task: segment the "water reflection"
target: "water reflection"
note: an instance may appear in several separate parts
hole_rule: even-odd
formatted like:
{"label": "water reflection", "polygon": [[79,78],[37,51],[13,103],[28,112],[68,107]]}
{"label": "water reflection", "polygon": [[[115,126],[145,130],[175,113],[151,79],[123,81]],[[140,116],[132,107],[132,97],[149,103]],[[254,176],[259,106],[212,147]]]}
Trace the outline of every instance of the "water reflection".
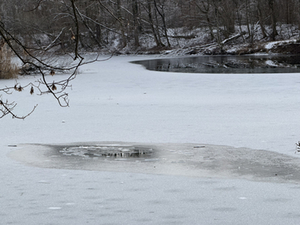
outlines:
{"label": "water reflection", "polygon": [[300,55],[280,55],[270,56],[266,55],[262,56],[252,56],[203,56],[193,57],[175,58],[171,58],[148,60],[138,61],[132,62],[145,66],[149,70],[172,72],[201,73],[269,73],[296,73],[300,72]]}

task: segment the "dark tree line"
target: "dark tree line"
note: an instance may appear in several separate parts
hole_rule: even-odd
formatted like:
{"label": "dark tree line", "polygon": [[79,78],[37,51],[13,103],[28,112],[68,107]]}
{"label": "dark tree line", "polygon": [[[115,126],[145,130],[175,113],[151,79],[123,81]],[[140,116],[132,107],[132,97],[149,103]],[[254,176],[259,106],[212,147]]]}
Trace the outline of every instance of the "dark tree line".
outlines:
{"label": "dark tree line", "polygon": [[70,37],[77,33],[73,22],[78,22],[81,31],[79,39],[79,47],[88,50],[109,48],[113,47],[120,49],[125,47],[136,48],[143,47],[140,40],[142,35],[151,37],[157,47],[172,47],[170,39],[177,37],[169,31],[174,28],[183,27],[188,30],[199,28],[206,29],[211,41],[216,41],[220,42],[234,33],[244,30],[248,37],[246,42],[252,42],[255,34],[260,33],[265,40],[276,40],[282,24],[292,25],[298,28],[300,24],[300,0],[294,0],[74,0],[74,9],[68,0],[29,0],[25,1],[11,0],[3,0],[0,9],[2,22],[14,35],[18,35],[27,45],[41,45],[55,41],[55,45],[51,46],[67,51],[72,44]]}

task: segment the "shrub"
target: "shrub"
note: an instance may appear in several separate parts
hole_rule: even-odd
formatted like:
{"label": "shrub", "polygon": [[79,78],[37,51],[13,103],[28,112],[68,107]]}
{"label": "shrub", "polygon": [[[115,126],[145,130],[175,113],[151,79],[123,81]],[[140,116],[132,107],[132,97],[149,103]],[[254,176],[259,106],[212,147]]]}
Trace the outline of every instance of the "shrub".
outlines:
{"label": "shrub", "polygon": [[11,79],[16,78],[19,72],[17,65],[15,65],[12,61],[12,51],[8,48],[6,44],[5,43],[0,45],[0,79]]}

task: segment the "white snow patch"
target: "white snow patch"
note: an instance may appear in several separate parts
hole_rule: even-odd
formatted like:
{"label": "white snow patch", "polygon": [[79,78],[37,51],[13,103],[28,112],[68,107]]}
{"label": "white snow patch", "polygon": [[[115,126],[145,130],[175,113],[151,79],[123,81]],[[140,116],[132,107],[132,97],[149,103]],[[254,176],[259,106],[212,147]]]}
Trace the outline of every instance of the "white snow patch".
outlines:
{"label": "white snow patch", "polygon": [[277,66],[274,62],[275,61],[270,60],[266,60],[265,64],[266,62],[266,66],[267,65],[274,67],[278,67]]}
{"label": "white snow patch", "polygon": [[298,41],[295,39],[291,39],[293,40],[286,40],[278,41],[270,42],[265,45],[265,49],[269,50],[273,48],[277,45],[290,44],[295,43]]}

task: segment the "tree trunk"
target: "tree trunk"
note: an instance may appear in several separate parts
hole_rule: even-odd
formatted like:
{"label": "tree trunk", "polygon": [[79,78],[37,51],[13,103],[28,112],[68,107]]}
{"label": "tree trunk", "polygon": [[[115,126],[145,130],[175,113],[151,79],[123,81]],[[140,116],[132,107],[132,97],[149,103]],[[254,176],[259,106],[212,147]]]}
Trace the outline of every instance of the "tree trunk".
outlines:
{"label": "tree trunk", "polygon": [[167,32],[166,22],[165,18],[164,5],[162,4],[161,3],[160,10],[157,4],[157,0],[154,0],[154,5],[156,9],[156,10],[160,16],[162,20],[163,26],[164,35],[167,41],[168,47],[171,47],[171,44],[170,44]]}
{"label": "tree trunk", "polygon": [[132,0],[132,13],[133,17],[134,35],[135,44],[134,42],[135,48],[138,48],[140,46],[139,39],[139,33],[138,16],[138,7],[137,0]]}
{"label": "tree trunk", "polygon": [[211,38],[213,41],[214,37],[214,36],[212,24],[210,20],[209,14],[210,6],[209,0],[206,1],[208,2],[201,1],[202,8],[199,4],[198,5],[195,1],[194,3],[198,9],[199,9],[201,13],[205,14],[206,21],[208,25],[210,33]]}
{"label": "tree trunk", "polygon": [[264,26],[262,14],[262,12],[261,7],[259,2],[257,5],[257,10],[258,14],[259,22],[263,36],[263,38],[267,37],[266,30]]}
{"label": "tree trunk", "polygon": [[159,27],[159,23],[157,14],[157,10],[155,8],[154,12],[155,20],[156,23],[154,28],[155,28],[157,36],[158,39],[161,47],[162,47],[166,46],[162,43],[161,38]]}
{"label": "tree trunk", "polygon": [[269,8],[270,9],[271,21],[272,31],[271,36],[271,40],[274,41],[276,40],[276,37],[278,34],[276,27],[276,17],[274,7],[274,0],[268,0]]}
{"label": "tree trunk", "polygon": [[151,0],[147,0],[148,17],[149,19],[150,25],[155,41],[157,46],[160,47],[162,46],[162,44],[160,40],[159,38],[158,40],[158,38],[155,27],[154,28],[154,23],[152,13]]}
{"label": "tree trunk", "polygon": [[127,42],[124,29],[123,21],[121,13],[121,1],[119,0],[117,0],[117,11],[116,13],[117,19],[119,22],[122,36],[121,41],[122,45],[121,43],[122,46],[120,47],[125,47],[127,44]]}

